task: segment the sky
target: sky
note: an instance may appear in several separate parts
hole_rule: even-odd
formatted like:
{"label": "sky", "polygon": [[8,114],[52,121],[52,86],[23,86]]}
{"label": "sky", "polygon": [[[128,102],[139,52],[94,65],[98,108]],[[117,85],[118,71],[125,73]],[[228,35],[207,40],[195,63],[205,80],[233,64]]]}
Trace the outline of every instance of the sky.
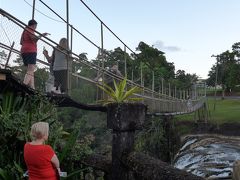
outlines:
{"label": "sky", "polygon": [[[142,41],[164,52],[168,62],[173,62],[175,66],[176,70],[184,70],[186,73],[195,74],[202,78],[207,78],[212,65],[216,63],[216,59],[210,56],[219,54],[227,50],[231,50],[231,46],[235,43],[240,41],[240,23],[238,19],[240,15],[239,9],[240,5],[240,0],[142,0],[86,0],[84,1],[105,24],[129,47],[134,51],[138,44]],[[83,5],[80,0],[69,0],[69,11],[70,23],[95,43],[101,47],[101,38],[100,23]],[[36,5],[35,18],[38,22],[38,31],[51,33],[50,38],[58,42],[60,38],[66,36],[66,26],[38,0],[36,0]],[[26,23],[32,16],[32,0],[0,0],[0,7],[4,10]],[[80,36],[76,35],[73,43],[76,51],[83,52],[87,52],[90,56],[98,51]],[[62,0],[41,0],[45,3],[59,13],[62,17],[66,17],[66,1]],[[113,49],[119,46],[123,48],[123,45],[119,42],[104,27],[104,48]],[[0,32],[3,28],[5,24],[0,26]]]}

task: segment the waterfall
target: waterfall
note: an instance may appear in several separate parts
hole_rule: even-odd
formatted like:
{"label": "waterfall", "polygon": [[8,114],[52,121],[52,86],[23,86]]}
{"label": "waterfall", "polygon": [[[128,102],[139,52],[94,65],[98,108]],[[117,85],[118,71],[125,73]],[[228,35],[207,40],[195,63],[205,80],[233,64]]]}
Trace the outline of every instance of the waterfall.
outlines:
{"label": "waterfall", "polygon": [[203,134],[205,135],[189,135],[183,138],[183,144],[181,148],[175,157],[173,163],[174,167],[185,170],[199,176],[206,178],[225,178],[231,176],[233,163],[237,160],[240,160],[240,137],[231,137],[227,136],[215,135]]}

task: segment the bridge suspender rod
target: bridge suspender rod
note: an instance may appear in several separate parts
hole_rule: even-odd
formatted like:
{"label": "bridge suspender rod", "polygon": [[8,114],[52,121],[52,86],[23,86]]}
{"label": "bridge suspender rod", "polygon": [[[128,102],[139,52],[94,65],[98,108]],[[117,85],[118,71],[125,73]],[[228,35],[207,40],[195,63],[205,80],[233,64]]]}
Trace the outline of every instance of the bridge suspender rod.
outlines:
{"label": "bridge suspender rod", "polygon": [[[73,31],[74,30],[79,34],[85,39],[97,48],[100,49],[100,47],[98,46],[88,38],[75,28],[72,26]],[[45,3],[41,0],[38,0],[45,6],[58,17],[64,22],[67,23],[67,21],[58,14],[51,8]]]}
{"label": "bridge suspender rod", "polygon": [[104,69],[104,54],[103,56],[104,52],[104,49],[103,42],[104,44],[103,39],[103,24],[101,21],[101,51],[102,65],[102,69]]}
{"label": "bridge suspender rod", "polygon": [[142,62],[140,62],[140,68],[141,82],[141,86],[143,86],[143,75],[142,66]]}
{"label": "bridge suspender rod", "polygon": [[66,0],[66,17],[67,21],[66,26],[66,31],[67,35],[66,33],[67,37],[66,35],[67,39],[67,94],[71,93],[70,92],[70,88],[71,90],[70,85],[71,84],[70,81],[71,81],[70,74],[70,54],[69,49],[70,51],[69,46],[69,0]]}
{"label": "bridge suspender rod", "polygon": [[114,36],[125,46],[127,47],[125,48],[128,48],[131,52],[137,56],[135,52],[124,43],[112,30],[99,18],[91,9],[83,0],[80,0],[85,7],[100,21]]}
{"label": "bridge suspender rod", "polygon": [[[58,14],[51,8],[45,3],[41,0],[38,0],[45,6],[58,17],[64,22],[67,23],[67,21]],[[84,38],[88,41],[93,45],[99,49],[101,48],[98,46],[88,38],[80,32],[75,28],[72,26],[72,29],[76,31],[78,33]]]}
{"label": "bridge suspender rod", "polygon": [[70,25],[71,29],[71,46],[70,47],[72,53],[73,43],[73,27],[74,26]]}
{"label": "bridge suspender rod", "polygon": [[155,85],[155,81],[154,83],[155,80],[154,75],[154,71],[152,71],[152,90],[154,93]]}
{"label": "bridge suspender rod", "polygon": [[125,76],[127,79],[127,63],[126,50],[126,46],[124,44],[124,61],[125,65],[124,63],[125,69]]}
{"label": "bridge suspender rod", "polygon": [[8,65],[9,60],[11,56],[11,55],[15,42],[13,42],[10,49],[7,60],[5,66],[5,70]]}
{"label": "bridge suspender rod", "polygon": [[51,8],[45,3],[41,0],[38,0],[45,6],[58,17],[63,21],[66,23],[68,22],[58,14]]}
{"label": "bridge suspender rod", "polygon": [[34,19],[35,15],[35,0],[33,0],[32,13],[32,19]]}

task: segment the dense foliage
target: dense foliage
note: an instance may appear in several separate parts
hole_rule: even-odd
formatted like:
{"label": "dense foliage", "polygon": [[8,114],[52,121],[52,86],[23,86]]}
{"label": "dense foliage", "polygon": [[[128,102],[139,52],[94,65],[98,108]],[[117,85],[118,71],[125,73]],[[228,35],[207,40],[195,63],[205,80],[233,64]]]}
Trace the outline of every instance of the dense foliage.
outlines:
{"label": "dense foliage", "polygon": [[[176,86],[177,89],[186,88],[191,88],[192,84],[196,82],[198,78],[196,74],[191,74],[187,73],[183,70],[175,70],[174,62],[168,62],[163,52],[141,41],[136,49],[136,53],[129,54],[123,50],[119,47],[109,51],[104,50],[104,66],[110,68],[113,64],[117,64],[120,70],[124,76],[130,79],[139,84],[141,83],[141,72],[145,87],[151,88],[154,80],[154,90],[158,91],[162,85],[161,83],[164,81],[164,87],[167,88],[170,82],[172,86]],[[92,60],[93,63],[97,65],[101,65],[101,60],[102,56],[98,55],[95,60]],[[125,59],[126,61],[126,65],[127,69],[125,75]]]}
{"label": "dense foliage", "polygon": [[60,129],[61,127],[60,123],[56,121],[55,108],[50,104],[46,100],[39,96],[33,96],[25,97],[17,96],[10,92],[6,92],[1,94],[0,109],[0,140],[1,144],[0,149],[0,175],[6,179],[18,179],[22,176],[23,170],[27,170],[26,169],[23,162],[23,146],[26,142],[30,140],[29,133],[30,128],[32,123],[39,121],[48,121],[51,125],[51,135],[49,141],[54,147],[58,142],[62,132]]}
{"label": "dense foliage", "polygon": [[[174,126],[174,122],[170,121],[165,121],[164,118],[156,117],[146,117],[146,121],[144,127],[144,129],[136,133],[136,137],[135,150],[138,151],[143,152],[150,155],[150,156],[163,160],[163,161],[171,163],[178,149],[179,149],[180,141],[176,127]],[[166,128],[170,126],[173,126],[170,128]]]}
{"label": "dense foliage", "polygon": [[232,51],[227,50],[218,55],[216,55],[216,62],[212,67],[208,74],[209,78],[207,80],[207,85],[211,86],[215,86],[215,83],[223,88],[222,89],[223,93],[226,92],[236,91],[238,88],[240,84],[240,63],[239,65],[240,59],[240,42],[238,42],[232,45]]}
{"label": "dense foliage", "polygon": [[[40,95],[32,96],[20,96],[10,92],[5,92],[1,94],[0,101],[0,140],[1,144],[0,149],[0,179],[23,179],[23,174],[26,168],[23,158],[23,147],[26,142],[30,141],[29,131],[31,126],[34,122],[43,121],[50,123],[50,134],[48,142],[56,151],[61,162],[61,166],[70,173],[75,171],[75,166],[74,168],[69,164],[69,160],[76,160],[92,152],[90,145],[93,140],[91,137],[85,136],[80,137],[79,128],[81,126],[81,122],[74,122],[75,127],[69,133],[65,131],[62,124],[57,117],[56,108],[45,97]],[[81,139],[81,143],[77,142]]]}

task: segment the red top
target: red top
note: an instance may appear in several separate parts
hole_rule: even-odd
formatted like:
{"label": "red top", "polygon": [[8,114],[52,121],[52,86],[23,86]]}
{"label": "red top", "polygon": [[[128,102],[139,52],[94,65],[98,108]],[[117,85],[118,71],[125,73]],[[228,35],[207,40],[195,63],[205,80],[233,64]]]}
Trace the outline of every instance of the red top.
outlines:
{"label": "red top", "polygon": [[29,179],[30,180],[57,180],[58,178],[57,170],[56,169],[51,162],[51,160],[53,156],[55,153],[51,146],[47,145],[33,145],[29,143],[26,143],[24,147],[24,158],[28,169]]}
{"label": "red top", "polygon": [[32,39],[32,36],[36,36],[34,34],[34,30],[30,28],[27,27],[23,32],[21,37],[20,44],[22,45],[21,49],[21,53],[30,53],[37,52],[37,45],[36,40]]}

